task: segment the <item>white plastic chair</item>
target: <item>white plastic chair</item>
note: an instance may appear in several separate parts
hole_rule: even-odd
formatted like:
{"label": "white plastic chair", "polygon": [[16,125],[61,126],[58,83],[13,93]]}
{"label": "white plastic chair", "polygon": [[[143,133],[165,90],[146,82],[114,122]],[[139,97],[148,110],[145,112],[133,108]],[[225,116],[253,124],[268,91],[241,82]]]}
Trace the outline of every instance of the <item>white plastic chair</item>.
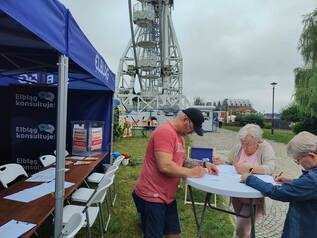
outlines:
{"label": "white plastic chair", "polygon": [[[119,167],[116,165],[111,165],[107,170],[105,173],[99,173],[95,172],[90,175],[87,179],[88,182],[93,183],[100,183],[100,182],[105,175],[109,176],[110,177],[112,175],[117,171]],[[114,206],[116,198],[115,185],[115,181],[112,186],[109,189],[109,197],[111,205]],[[112,188],[113,187],[113,190]]]}
{"label": "white plastic chair", "polygon": [[[100,186],[94,189],[85,188],[85,191],[93,190],[86,193],[82,190],[77,193],[83,195],[80,202],[86,202],[86,206],[72,205],[68,205],[64,207],[63,212],[63,224],[67,224],[71,217],[75,213],[82,213],[86,215],[85,222],[83,226],[87,227],[88,233],[88,237],[91,238],[91,227],[94,223],[98,215],[100,220],[100,233],[103,234],[103,230],[105,230],[104,226],[104,222],[102,212],[102,207],[101,205],[106,195],[107,188],[113,183],[113,179],[106,177],[100,182]],[[92,206],[93,204],[98,204],[97,208]],[[80,190],[79,188],[75,193]]]}
{"label": "white plastic chair", "polygon": [[69,220],[63,228],[60,235],[59,234],[59,238],[73,238],[83,226],[85,222],[85,215],[82,213],[74,213],[70,218]]}
{"label": "white plastic chair", "polygon": [[105,173],[101,173],[95,172],[90,175],[87,179],[88,182],[92,183],[96,183],[98,184],[106,174],[110,176],[110,175],[115,173],[118,169],[119,167],[115,165],[111,165],[107,170]]}
{"label": "white plastic chair", "polygon": [[[66,158],[69,154],[69,153],[66,149],[65,151],[65,156]],[[56,157],[56,150],[54,150],[54,154]]]}
{"label": "white plastic chair", "polygon": [[13,163],[9,163],[11,164],[8,164],[0,166],[0,181],[2,185],[4,188],[8,188],[8,184],[13,181],[18,177],[22,175],[28,177],[28,176],[22,165]]}
{"label": "white plastic chair", "polygon": [[[113,193],[112,207],[113,206],[115,205],[117,195],[116,190],[116,181],[114,181],[112,188],[113,188],[111,192],[111,188],[110,191],[110,197],[112,197],[112,193]],[[119,167],[122,162],[123,161],[125,157],[122,155],[119,156],[114,160],[113,165],[115,165]]]}
{"label": "white plastic chair", "polygon": [[55,163],[56,161],[56,156],[52,155],[41,155],[43,156],[39,156],[39,159],[43,166],[43,167],[47,167]]}
{"label": "white plastic chair", "polygon": [[[108,188],[113,184],[113,182],[115,175],[113,174],[105,174],[104,176],[98,185],[96,189],[86,188],[80,188],[73,193],[71,197],[72,201],[83,203],[87,203],[90,197],[97,191],[105,187],[106,186],[107,188],[103,193],[99,200],[92,203],[94,204],[95,202],[99,206],[101,210],[100,210],[103,228],[106,232],[111,218],[110,210],[106,197]],[[108,222],[104,223],[104,217],[102,211],[102,203],[103,203],[106,198],[106,203],[108,216],[107,221]]]}
{"label": "white plastic chair", "polygon": [[124,158],[124,157],[125,156],[121,155],[119,156],[114,160],[113,165],[115,165],[119,167],[121,163]]}

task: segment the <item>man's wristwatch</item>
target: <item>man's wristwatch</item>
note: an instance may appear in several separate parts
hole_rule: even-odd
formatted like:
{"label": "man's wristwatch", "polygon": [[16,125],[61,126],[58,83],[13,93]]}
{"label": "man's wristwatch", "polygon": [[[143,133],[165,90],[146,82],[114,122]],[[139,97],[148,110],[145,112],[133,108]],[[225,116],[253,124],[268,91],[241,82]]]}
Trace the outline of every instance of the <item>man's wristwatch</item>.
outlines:
{"label": "man's wristwatch", "polygon": [[208,162],[204,161],[203,162],[203,168],[206,168],[206,163]]}

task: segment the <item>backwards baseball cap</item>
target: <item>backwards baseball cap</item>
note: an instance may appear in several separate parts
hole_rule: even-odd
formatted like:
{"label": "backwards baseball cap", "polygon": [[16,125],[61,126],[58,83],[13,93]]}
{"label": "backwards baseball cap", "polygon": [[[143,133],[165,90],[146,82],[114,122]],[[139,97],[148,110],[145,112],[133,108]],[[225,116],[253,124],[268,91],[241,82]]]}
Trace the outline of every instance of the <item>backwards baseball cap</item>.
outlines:
{"label": "backwards baseball cap", "polygon": [[192,122],[194,126],[194,131],[200,136],[202,136],[203,135],[202,124],[204,121],[204,117],[202,113],[199,109],[193,108],[188,108],[182,111]]}

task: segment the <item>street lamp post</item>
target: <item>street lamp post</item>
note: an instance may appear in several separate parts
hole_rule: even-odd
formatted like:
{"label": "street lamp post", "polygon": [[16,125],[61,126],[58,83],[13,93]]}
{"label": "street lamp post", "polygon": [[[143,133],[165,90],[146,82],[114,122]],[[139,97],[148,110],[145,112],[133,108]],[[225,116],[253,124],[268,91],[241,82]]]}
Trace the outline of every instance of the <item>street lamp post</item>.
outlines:
{"label": "street lamp post", "polygon": [[274,102],[275,86],[278,84],[275,82],[273,82],[271,83],[273,91],[272,94],[272,123],[271,134],[274,135]]}

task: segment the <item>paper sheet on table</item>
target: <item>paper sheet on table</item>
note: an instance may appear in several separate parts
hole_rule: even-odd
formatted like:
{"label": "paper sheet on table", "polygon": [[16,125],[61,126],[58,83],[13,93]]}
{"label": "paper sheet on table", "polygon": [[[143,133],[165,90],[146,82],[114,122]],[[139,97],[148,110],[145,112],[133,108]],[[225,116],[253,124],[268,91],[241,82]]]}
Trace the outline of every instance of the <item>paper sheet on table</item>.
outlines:
{"label": "paper sheet on table", "polygon": [[0,238],[6,238],[10,237],[11,238],[15,238],[19,237],[37,225],[30,223],[14,220],[10,220],[10,221],[0,227]]}
{"label": "paper sheet on table", "polygon": [[67,159],[78,160],[83,160],[86,158],[83,156],[68,156]]}
{"label": "paper sheet on table", "polygon": [[233,176],[238,175],[238,174],[235,169],[234,166],[228,165],[220,165],[218,166],[219,172],[219,174],[224,175],[228,175]]}
{"label": "paper sheet on table", "polygon": [[[44,183],[37,186],[35,186],[31,188],[25,189],[19,192],[3,197],[6,199],[22,202],[29,202],[36,199],[51,193],[55,192],[55,180],[52,181],[48,183]],[[64,182],[64,187],[65,189],[73,185],[74,185],[74,183],[66,182]]]}
{"label": "paper sheet on table", "polygon": [[272,176],[268,175],[257,175],[253,174],[260,179],[265,182],[270,183],[274,185],[280,185],[278,184],[274,181],[274,180]]}
{"label": "paper sheet on table", "polygon": [[30,182],[49,182],[55,179],[55,168],[52,167],[34,174],[29,178],[25,181]]}
{"label": "paper sheet on table", "polygon": [[[32,175],[31,177],[24,181],[29,182],[50,182],[54,180],[55,180],[56,169],[55,167],[51,167],[45,170],[44,170]],[[65,172],[66,172],[70,170],[69,168],[65,168]]]}
{"label": "paper sheet on table", "polygon": [[91,156],[87,157],[83,160],[88,160],[95,161],[99,159],[98,157],[94,157]]}

